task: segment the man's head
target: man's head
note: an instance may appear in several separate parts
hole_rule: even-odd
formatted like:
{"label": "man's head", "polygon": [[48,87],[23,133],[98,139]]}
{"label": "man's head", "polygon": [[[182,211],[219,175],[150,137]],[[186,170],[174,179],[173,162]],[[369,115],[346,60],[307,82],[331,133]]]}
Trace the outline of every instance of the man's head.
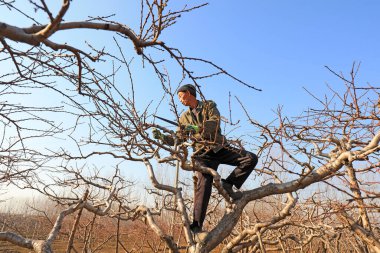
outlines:
{"label": "man's head", "polygon": [[194,86],[190,84],[187,84],[180,87],[177,92],[178,93],[178,97],[180,101],[183,105],[193,107],[195,103],[196,106],[196,91],[195,86]]}

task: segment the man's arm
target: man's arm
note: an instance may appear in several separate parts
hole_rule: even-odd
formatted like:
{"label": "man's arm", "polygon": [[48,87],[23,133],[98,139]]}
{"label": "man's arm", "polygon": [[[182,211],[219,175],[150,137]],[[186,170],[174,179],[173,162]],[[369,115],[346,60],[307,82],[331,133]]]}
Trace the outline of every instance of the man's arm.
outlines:
{"label": "man's arm", "polygon": [[210,140],[214,140],[217,135],[220,135],[219,131],[220,127],[220,114],[215,102],[209,100],[207,105],[206,112],[206,120],[204,123],[203,129],[203,133],[202,133],[204,138]]}
{"label": "man's arm", "polygon": [[[174,139],[173,135],[167,134],[162,134],[159,130],[155,129],[153,133],[154,138],[162,140],[163,143],[170,146],[174,146],[175,144],[175,137]],[[175,134],[177,139],[178,143],[179,144],[185,141],[185,139],[183,135],[183,127],[180,126],[185,126],[187,122],[186,119],[183,114],[180,117],[178,126]]]}
{"label": "man's arm", "polygon": [[[161,133],[161,131],[157,129],[155,129],[151,132],[153,133],[153,138],[160,140],[165,144],[170,146],[174,146],[175,144],[175,139],[172,135],[168,134],[165,134]],[[182,138],[180,138],[179,132],[176,132],[176,135],[179,143],[181,143],[183,142]]]}

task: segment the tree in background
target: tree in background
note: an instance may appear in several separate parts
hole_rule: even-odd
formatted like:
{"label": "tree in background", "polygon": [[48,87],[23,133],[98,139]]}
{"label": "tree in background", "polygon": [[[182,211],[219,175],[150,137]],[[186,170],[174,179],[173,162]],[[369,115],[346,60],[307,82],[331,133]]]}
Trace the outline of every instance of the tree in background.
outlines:
{"label": "tree in background", "polygon": [[[9,184],[39,192],[62,207],[45,238],[33,238],[6,229],[0,233],[0,239],[39,252],[51,252],[53,243],[62,231],[64,220],[76,214],[68,237],[66,251],[76,250],[75,239],[84,211],[99,217],[109,217],[118,221],[116,235],[116,252],[124,246],[120,234],[121,228],[142,219],[165,244],[165,248],[155,248],[157,252],[168,249],[173,252],[209,252],[215,249],[225,252],[283,250],[300,250],[341,252],[353,248],[360,252],[379,252],[377,181],[378,154],[380,135],[378,127],[377,89],[369,86],[358,88],[355,83],[356,67],[352,71],[349,80],[338,74],[346,86],[346,93],[340,94],[331,89],[332,95],[321,100],[319,108],[309,109],[302,115],[291,118],[278,110],[278,116],[271,124],[265,125],[255,121],[241,103],[258,137],[248,141],[258,146],[260,161],[256,173],[261,185],[254,189],[244,191],[241,200],[232,201],[221,186],[219,173],[198,164],[192,159],[191,147],[195,141],[191,138],[172,147],[163,144],[150,136],[151,129],[157,128],[176,137],[173,131],[152,121],[157,108],[141,107],[135,93],[136,86],[150,87],[145,83],[137,80],[133,62],[125,56],[125,48],[132,44],[136,55],[142,60],[144,66],[157,75],[164,98],[169,99],[169,108],[178,119],[179,113],[176,106],[175,89],[171,79],[176,69],[181,69],[181,82],[186,79],[193,82],[204,100],[198,80],[223,74],[252,89],[257,89],[238,79],[210,61],[186,56],[160,39],[165,30],[176,23],[180,17],[203,6],[185,7],[173,10],[169,1],[141,1],[140,25],[137,30],[113,20],[113,16],[91,17],[83,21],[69,21],[65,19],[70,10],[71,1],[64,1],[55,13],[45,1],[30,1],[29,6],[19,5],[18,1],[0,0],[2,10],[20,14],[31,22],[27,28],[0,22],[0,63],[13,69],[1,74],[1,120],[3,127],[0,182],[4,187]],[[209,209],[208,222],[209,233],[203,241],[195,241],[189,227],[189,212],[192,202],[185,181],[173,186],[159,180],[157,176],[162,165],[177,166],[184,171],[199,171],[213,175],[216,189]],[[130,162],[127,166],[145,167],[154,188],[148,192],[157,199],[154,204],[138,204],[129,193],[134,184],[123,177],[117,165],[110,176],[98,168],[90,169],[87,163],[98,156],[109,157],[118,162]],[[93,29],[93,35],[84,47],[77,46],[74,36],[65,38],[63,43],[56,42],[54,36],[66,31],[72,32]],[[114,50],[99,49],[92,44],[101,30],[110,32],[109,37],[113,36]],[[189,67],[194,63],[207,65],[213,72],[200,75]],[[117,78],[125,73],[129,79],[129,90]],[[86,233],[85,249],[91,249],[90,236]],[[172,61],[179,68],[172,70],[167,68]],[[309,186],[313,189],[310,196],[303,189]],[[236,140],[232,144],[239,146],[241,142]],[[169,213],[173,220],[165,219]],[[348,243],[341,243],[343,237]],[[39,21],[48,18],[48,22]]]}

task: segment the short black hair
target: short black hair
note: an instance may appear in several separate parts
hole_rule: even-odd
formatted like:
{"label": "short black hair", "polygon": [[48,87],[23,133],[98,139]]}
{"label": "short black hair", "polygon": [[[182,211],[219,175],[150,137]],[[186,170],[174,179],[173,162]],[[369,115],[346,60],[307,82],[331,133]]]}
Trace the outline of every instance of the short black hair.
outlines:
{"label": "short black hair", "polygon": [[190,84],[186,84],[182,86],[178,89],[177,93],[182,92],[184,92],[189,91],[191,95],[194,95],[192,96],[196,97],[196,89],[194,85]]}

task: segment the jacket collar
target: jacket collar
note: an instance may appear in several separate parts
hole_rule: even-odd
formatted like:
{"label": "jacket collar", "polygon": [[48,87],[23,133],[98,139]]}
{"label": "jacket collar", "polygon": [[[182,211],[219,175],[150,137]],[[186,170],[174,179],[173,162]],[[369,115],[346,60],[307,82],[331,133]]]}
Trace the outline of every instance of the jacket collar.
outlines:
{"label": "jacket collar", "polygon": [[[197,111],[198,111],[203,107],[204,103],[204,102],[197,100],[198,101],[197,106],[195,109]],[[191,112],[193,110],[189,105],[188,110],[188,112]]]}

